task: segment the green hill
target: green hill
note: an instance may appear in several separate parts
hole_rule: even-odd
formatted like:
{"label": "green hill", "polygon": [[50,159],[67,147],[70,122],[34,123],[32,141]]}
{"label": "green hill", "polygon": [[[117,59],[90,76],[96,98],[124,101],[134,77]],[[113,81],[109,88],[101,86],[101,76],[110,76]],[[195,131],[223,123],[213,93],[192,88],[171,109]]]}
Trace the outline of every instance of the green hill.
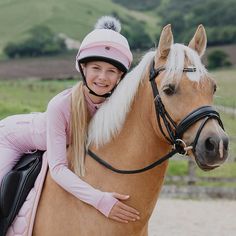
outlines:
{"label": "green hill", "polygon": [[[183,0],[116,0],[45,0],[41,1],[35,0],[0,0],[0,58],[3,58],[2,51],[8,42],[13,42],[17,43],[25,39],[29,35],[29,30],[38,25],[44,25],[49,27],[56,33],[64,33],[69,37],[79,41],[92,29],[97,19],[103,15],[115,15],[120,19],[123,27],[123,33],[128,37],[130,42],[135,42],[138,46],[135,48],[147,49],[153,46],[159,36],[161,27],[171,22],[176,42],[188,42],[192,36],[197,26],[202,23],[206,28],[208,36],[208,46],[236,44],[236,19],[235,15],[236,7],[236,0],[230,0],[223,1],[219,0],[191,0],[187,1]],[[147,42],[148,46],[143,44]]]}
{"label": "green hill", "polygon": [[92,28],[97,19],[103,15],[107,15],[112,14],[117,16],[121,19],[121,23],[128,22],[122,26],[125,28],[131,20],[138,20],[145,23],[145,27],[152,37],[160,30],[156,28],[156,20],[154,16],[145,14],[141,12],[130,10],[109,0],[45,0],[41,1],[35,0],[0,0],[0,7],[0,52],[8,42],[17,42],[26,38],[29,30],[36,25],[48,25],[54,32],[63,33],[72,38],[80,41]]}

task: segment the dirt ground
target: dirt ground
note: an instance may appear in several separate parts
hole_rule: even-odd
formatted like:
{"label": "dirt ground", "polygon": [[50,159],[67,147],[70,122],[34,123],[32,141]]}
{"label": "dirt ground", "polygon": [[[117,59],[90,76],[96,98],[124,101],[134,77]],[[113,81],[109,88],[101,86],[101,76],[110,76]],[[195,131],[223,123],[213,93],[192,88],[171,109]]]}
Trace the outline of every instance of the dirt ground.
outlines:
{"label": "dirt ground", "polygon": [[184,200],[168,199],[160,198],[157,204],[149,223],[149,236],[236,236],[236,201],[222,200]]}

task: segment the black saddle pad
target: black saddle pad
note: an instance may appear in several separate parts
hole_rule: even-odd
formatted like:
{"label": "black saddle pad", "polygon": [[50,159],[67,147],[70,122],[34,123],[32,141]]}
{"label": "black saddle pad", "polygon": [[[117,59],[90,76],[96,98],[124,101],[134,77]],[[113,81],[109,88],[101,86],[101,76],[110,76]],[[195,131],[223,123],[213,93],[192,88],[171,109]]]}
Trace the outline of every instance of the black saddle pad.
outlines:
{"label": "black saddle pad", "polygon": [[45,151],[38,151],[32,154],[26,154],[23,156],[21,158],[14,168],[3,178],[0,188],[0,236],[5,236],[8,228],[12,223],[15,217],[18,213],[26,198],[32,188],[37,177],[41,169],[42,165],[42,156]]}

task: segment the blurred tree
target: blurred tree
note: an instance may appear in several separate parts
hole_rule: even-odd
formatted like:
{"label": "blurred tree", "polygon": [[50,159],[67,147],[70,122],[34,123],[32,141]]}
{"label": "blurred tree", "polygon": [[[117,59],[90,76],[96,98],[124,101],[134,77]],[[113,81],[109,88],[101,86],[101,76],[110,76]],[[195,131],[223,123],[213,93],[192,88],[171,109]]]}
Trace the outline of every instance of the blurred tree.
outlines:
{"label": "blurred tree", "polygon": [[173,32],[174,32],[176,41],[183,42],[188,42],[192,36],[197,25],[202,24],[206,27],[208,36],[208,45],[216,45],[229,44],[236,43],[236,19],[235,15],[236,9],[236,0],[219,1],[221,0],[193,0],[189,1],[181,0],[163,0],[158,10],[158,15],[161,16],[161,21],[162,27],[170,22],[173,26]]}
{"label": "blurred tree", "polygon": [[130,9],[139,10],[150,10],[156,7],[158,7],[161,1],[162,0],[128,0],[130,1],[124,0],[111,0],[114,2],[124,6]]}
{"label": "blurred tree", "polygon": [[224,52],[220,50],[215,50],[210,53],[209,52],[208,59],[208,68],[211,69],[215,69],[215,68],[231,66],[232,65],[228,58],[228,54],[227,54]]}
{"label": "blurred tree", "polygon": [[145,49],[150,48],[152,43],[151,40],[150,36],[145,32],[145,28],[140,24],[136,23],[138,24],[133,24],[133,27],[128,28],[123,30],[123,34],[128,38],[131,49]]}
{"label": "blurred tree", "polygon": [[150,36],[149,35],[146,31],[146,23],[142,21],[138,21],[134,18],[130,16],[127,18],[120,16],[118,12],[114,11],[113,13],[112,11],[112,15],[117,18],[122,22],[123,27],[122,28],[122,32],[121,32],[126,38],[127,36],[131,49],[136,50],[146,50],[152,47],[153,45],[153,43]]}
{"label": "blurred tree", "polygon": [[40,25],[33,28],[29,31],[30,35],[30,37],[23,42],[19,43],[10,43],[4,48],[4,52],[9,58],[22,57],[34,57],[46,55],[52,55],[60,53],[66,50],[66,46],[64,40],[53,33],[49,27],[43,26]]}

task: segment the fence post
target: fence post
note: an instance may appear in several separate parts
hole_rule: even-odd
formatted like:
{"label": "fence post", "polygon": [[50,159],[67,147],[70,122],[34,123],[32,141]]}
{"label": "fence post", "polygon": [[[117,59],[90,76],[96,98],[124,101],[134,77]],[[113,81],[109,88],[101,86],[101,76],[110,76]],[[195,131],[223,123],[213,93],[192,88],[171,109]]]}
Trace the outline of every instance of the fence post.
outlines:
{"label": "fence post", "polygon": [[191,158],[189,158],[188,161],[188,185],[195,185],[196,183],[196,166],[195,161]]}

